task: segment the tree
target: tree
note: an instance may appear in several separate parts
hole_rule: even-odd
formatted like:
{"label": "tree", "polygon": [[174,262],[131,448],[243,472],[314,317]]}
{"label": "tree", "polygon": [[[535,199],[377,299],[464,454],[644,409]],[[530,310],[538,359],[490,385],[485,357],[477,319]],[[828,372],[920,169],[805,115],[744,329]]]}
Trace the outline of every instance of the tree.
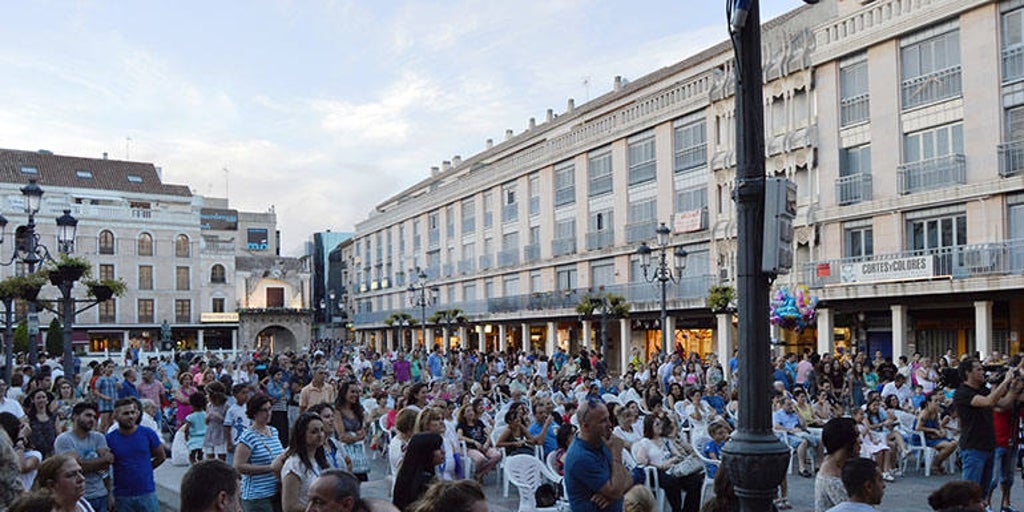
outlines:
{"label": "tree", "polygon": [[63,354],[63,330],[60,321],[55,316],[51,321],[47,330],[45,342],[45,348],[50,357],[54,357],[60,354]]}
{"label": "tree", "polygon": [[14,331],[14,353],[27,353],[29,348],[29,343],[28,326],[26,320],[22,320],[17,326]]}
{"label": "tree", "polygon": [[607,327],[606,323],[608,318],[625,318],[629,315],[630,305],[623,295],[601,292],[599,293],[589,293],[581,298],[576,307],[577,313],[584,319],[598,317],[601,321],[600,340],[601,344],[600,351],[607,358]]}

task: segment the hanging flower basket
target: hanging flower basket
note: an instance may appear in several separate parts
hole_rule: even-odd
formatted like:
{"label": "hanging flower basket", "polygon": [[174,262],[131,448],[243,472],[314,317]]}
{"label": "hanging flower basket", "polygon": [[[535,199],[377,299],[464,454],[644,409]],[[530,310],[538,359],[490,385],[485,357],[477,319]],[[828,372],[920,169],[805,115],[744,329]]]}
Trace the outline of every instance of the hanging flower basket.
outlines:
{"label": "hanging flower basket", "polygon": [[53,262],[46,272],[52,285],[58,286],[62,283],[75,282],[91,272],[92,264],[90,261],[83,258],[62,255],[59,259]]}
{"label": "hanging flower basket", "polygon": [[125,282],[119,279],[104,279],[102,280],[88,280],[83,283],[88,287],[89,294],[99,302],[103,302],[117,296],[121,296],[125,293],[127,286]]}
{"label": "hanging flower basket", "polygon": [[712,286],[705,301],[706,305],[713,313],[718,314],[728,312],[730,308],[736,299],[736,293],[734,288],[726,285],[720,286]]}
{"label": "hanging flower basket", "polygon": [[793,294],[787,287],[780,288],[771,301],[770,322],[785,329],[792,330],[799,333],[815,322],[816,318],[816,307],[818,303],[818,298],[811,295],[806,287],[800,285]]}
{"label": "hanging flower basket", "polygon": [[13,276],[0,281],[0,300],[8,300],[21,299],[29,301],[34,301],[45,283],[45,278],[40,274],[31,274],[22,276]]}

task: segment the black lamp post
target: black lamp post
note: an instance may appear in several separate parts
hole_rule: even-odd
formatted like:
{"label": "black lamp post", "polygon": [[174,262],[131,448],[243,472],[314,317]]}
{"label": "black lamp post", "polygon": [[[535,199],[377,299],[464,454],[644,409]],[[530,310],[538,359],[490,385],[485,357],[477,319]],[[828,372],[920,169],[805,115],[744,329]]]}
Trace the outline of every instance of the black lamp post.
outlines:
{"label": "black lamp post", "polygon": [[672,254],[674,259],[674,269],[669,267],[668,256],[670,229],[662,222],[656,230],[657,238],[658,260],[656,266],[652,267],[651,255],[654,250],[643,241],[636,251],[641,257],[640,263],[644,279],[650,283],[659,282],[661,289],[661,298],[660,302],[661,316],[662,339],[664,354],[666,359],[670,353],[670,343],[674,345],[674,337],[670,337],[667,320],[667,284],[670,282],[677,283],[686,264],[687,251],[681,247],[676,247]]}
{"label": "black lamp post", "polygon": [[[416,279],[409,284],[408,291],[410,294],[410,302],[413,307],[419,307],[421,310],[421,330],[424,347],[429,350],[431,347],[427,344],[426,333],[427,325],[426,308],[436,303],[436,298],[437,288],[428,286],[427,279],[427,274],[418,266],[415,270]],[[426,294],[429,290],[430,294]]]}
{"label": "black lamp post", "polygon": [[[39,212],[43,191],[33,179],[28,184],[20,189],[24,199],[24,212],[27,216],[27,224],[16,227],[13,253],[8,261],[0,263],[4,266],[21,263],[26,265],[28,274],[34,273],[38,265],[53,259],[48,248],[40,242],[40,237],[36,230],[35,215]],[[70,214],[70,210],[64,210],[63,215],[56,219],[58,251],[62,254],[69,254],[73,249],[77,220]],[[74,371],[70,329],[73,321],[74,308],[73,304],[66,308],[62,315],[64,327],[64,363],[65,375],[73,379]],[[29,363],[35,365],[38,361],[38,333],[37,300],[28,300],[28,315],[30,324],[29,355]],[[13,300],[5,302],[6,309],[5,322],[6,326],[5,339],[6,376],[9,380],[13,369],[13,341],[12,316]],[[0,215],[0,245],[4,240],[4,232],[8,223],[7,219]],[[71,281],[68,285],[70,294]],[[70,313],[71,321],[67,320]]]}

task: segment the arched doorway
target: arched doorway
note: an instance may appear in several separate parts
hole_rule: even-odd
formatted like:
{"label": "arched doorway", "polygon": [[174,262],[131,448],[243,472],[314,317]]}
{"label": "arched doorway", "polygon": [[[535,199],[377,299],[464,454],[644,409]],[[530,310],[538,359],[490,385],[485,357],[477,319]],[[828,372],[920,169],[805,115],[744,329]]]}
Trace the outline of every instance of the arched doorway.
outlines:
{"label": "arched doorway", "polygon": [[260,351],[268,350],[273,353],[279,353],[289,351],[298,351],[299,348],[294,335],[290,330],[278,325],[267,326],[257,334],[255,341],[256,349]]}

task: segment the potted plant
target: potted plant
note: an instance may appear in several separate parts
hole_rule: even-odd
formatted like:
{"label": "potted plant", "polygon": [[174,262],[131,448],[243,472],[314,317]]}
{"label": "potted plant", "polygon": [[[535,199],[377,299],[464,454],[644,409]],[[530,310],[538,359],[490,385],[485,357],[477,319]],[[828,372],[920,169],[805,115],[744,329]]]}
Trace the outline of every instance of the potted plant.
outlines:
{"label": "potted plant", "polygon": [[127,285],[122,279],[113,279],[91,280],[84,281],[84,284],[88,287],[89,295],[101,302],[108,300],[115,296],[122,296],[127,289]]}
{"label": "potted plant", "polygon": [[705,302],[707,307],[715,314],[728,312],[736,299],[736,293],[733,287],[726,285],[717,285],[711,287]]}
{"label": "potted plant", "polygon": [[88,259],[62,254],[58,259],[52,262],[46,272],[52,285],[58,286],[62,283],[76,281],[84,276],[91,275],[92,264]]}
{"label": "potted plant", "polygon": [[45,283],[45,277],[39,273],[34,273],[26,275],[9,277],[0,282],[0,300],[5,300],[22,299],[34,302]]}

